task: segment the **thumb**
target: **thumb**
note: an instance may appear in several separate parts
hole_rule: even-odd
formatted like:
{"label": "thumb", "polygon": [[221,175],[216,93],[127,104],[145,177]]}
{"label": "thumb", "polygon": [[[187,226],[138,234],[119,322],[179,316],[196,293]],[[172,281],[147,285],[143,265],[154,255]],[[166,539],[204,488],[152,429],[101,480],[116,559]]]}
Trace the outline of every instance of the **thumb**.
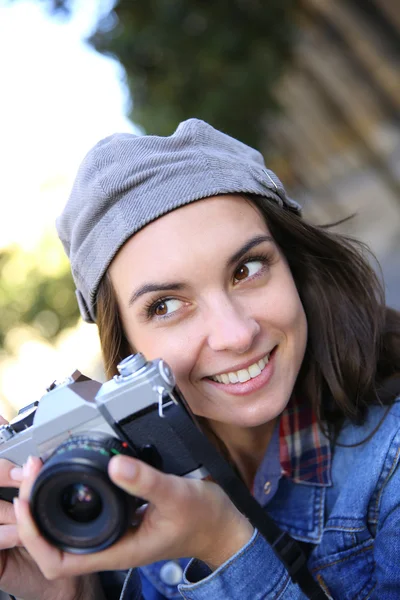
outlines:
{"label": "thumb", "polygon": [[156,504],[165,497],[171,494],[171,488],[175,487],[175,480],[180,478],[171,475],[167,475],[160,471],[137,459],[126,456],[120,455],[112,458],[109,464],[109,476],[114,483],[130,494],[141,498],[151,503]]}

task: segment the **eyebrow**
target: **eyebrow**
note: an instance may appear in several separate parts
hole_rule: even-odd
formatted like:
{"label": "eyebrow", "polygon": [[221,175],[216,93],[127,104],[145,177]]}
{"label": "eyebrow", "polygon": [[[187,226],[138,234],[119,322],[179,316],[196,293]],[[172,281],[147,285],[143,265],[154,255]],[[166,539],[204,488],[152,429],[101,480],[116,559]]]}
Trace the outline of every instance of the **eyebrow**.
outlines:
{"label": "eyebrow", "polygon": [[230,267],[236,263],[248,252],[254,247],[264,242],[273,242],[273,238],[268,235],[259,235],[252,238],[248,241],[240,248],[238,250],[227,262],[227,266]]}
{"label": "eyebrow", "polygon": [[176,282],[167,282],[163,283],[153,283],[145,284],[142,286],[131,295],[128,305],[130,306],[141,296],[150,292],[167,291],[173,290],[177,291],[181,290],[186,286],[182,283]]}
{"label": "eyebrow", "polygon": [[[180,291],[186,287],[185,283],[171,281],[173,282],[153,283],[147,283],[138,288],[130,297],[128,304],[130,306],[140,297],[145,294],[153,292],[168,291]],[[227,266],[231,267],[235,264],[248,252],[254,247],[264,242],[273,242],[273,237],[266,235],[259,235],[250,239],[233,254],[227,261]]]}

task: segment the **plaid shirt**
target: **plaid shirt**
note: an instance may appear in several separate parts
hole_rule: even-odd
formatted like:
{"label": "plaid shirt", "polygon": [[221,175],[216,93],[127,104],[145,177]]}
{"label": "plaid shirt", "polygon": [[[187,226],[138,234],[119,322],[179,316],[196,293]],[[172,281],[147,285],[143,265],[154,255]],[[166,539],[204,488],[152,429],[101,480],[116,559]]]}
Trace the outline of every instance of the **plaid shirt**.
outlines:
{"label": "plaid shirt", "polygon": [[310,407],[293,397],[281,416],[279,427],[279,448],[281,471],[282,475],[286,476],[297,482],[321,485],[329,485],[331,481],[331,450],[329,441],[320,430],[315,414]]}

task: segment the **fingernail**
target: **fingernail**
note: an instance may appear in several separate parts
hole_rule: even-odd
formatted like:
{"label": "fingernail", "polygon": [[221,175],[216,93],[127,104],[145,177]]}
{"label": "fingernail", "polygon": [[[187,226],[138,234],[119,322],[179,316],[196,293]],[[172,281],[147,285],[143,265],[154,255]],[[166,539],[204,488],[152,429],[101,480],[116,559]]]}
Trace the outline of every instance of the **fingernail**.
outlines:
{"label": "fingernail", "polygon": [[117,470],[117,475],[127,479],[133,478],[137,472],[137,466],[129,457],[119,456],[115,462],[116,472]]}
{"label": "fingernail", "polygon": [[20,467],[15,467],[11,469],[9,474],[11,479],[19,482],[22,481],[23,477],[23,469]]}
{"label": "fingernail", "polygon": [[28,477],[30,476],[33,465],[33,461],[31,456],[29,456],[27,461],[23,466],[23,477]]}

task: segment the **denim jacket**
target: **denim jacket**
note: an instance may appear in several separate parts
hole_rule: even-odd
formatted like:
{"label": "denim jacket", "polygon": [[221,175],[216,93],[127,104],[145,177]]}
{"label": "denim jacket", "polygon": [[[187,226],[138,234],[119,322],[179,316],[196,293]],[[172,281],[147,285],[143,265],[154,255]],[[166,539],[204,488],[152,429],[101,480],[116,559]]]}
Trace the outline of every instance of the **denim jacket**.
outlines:
{"label": "denim jacket", "polygon": [[[268,512],[279,526],[297,540],[308,543],[310,551],[308,562],[309,569],[328,597],[337,600],[400,600],[400,397],[392,406],[375,433],[366,442],[353,446],[369,436],[384,417],[386,407],[371,407],[365,424],[361,426],[345,424],[333,450],[332,465],[332,486],[296,483],[284,476],[280,479],[277,491],[268,506]],[[297,585],[292,582],[285,568],[263,537],[256,530],[251,540],[232,557],[214,572],[198,560],[161,561],[129,572],[110,572],[101,574],[107,600],[161,600],[172,599],[201,600],[294,600],[306,598]]]}

